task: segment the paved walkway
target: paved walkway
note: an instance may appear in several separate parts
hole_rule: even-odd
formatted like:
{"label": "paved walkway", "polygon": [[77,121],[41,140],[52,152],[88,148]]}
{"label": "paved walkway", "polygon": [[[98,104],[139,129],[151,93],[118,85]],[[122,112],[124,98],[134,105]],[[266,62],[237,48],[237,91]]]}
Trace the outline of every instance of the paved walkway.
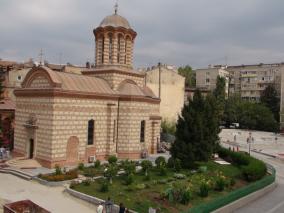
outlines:
{"label": "paved walkway", "polygon": [[[15,201],[29,199],[46,209],[54,213],[76,213],[80,212],[89,213],[94,213],[96,209],[94,205],[89,204],[85,202],[72,197],[64,192],[63,194],[64,187],[47,187],[36,182],[32,181],[27,181],[11,175],[5,174],[0,174],[0,197],[14,202]],[[1,213],[1,208],[0,212]]]}

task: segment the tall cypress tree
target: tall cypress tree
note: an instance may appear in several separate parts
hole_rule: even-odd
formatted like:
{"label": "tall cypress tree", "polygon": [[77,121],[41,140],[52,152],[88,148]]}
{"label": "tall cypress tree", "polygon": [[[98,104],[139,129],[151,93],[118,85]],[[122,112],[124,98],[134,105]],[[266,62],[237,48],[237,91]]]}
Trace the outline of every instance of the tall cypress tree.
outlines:
{"label": "tall cypress tree", "polygon": [[210,158],[212,154],[217,141],[218,141],[218,121],[216,113],[216,104],[214,96],[208,96],[205,100],[201,95],[200,91],[197,90],[194,95],[193,100],[189,100],[188,105],[185,105],[182,111],[181,115],[178,120],[176,128],[176,140],[173,144],[170,151],[173,158],[177,158],[180,159],[184,168],[192,168],[195,161],[206,161]]}

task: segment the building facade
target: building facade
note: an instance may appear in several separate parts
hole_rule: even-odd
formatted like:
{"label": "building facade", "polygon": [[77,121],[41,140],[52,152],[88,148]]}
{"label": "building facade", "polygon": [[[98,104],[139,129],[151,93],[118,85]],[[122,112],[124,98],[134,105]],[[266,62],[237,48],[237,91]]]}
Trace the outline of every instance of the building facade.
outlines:
{"label": "building facade", "polygon": [[228,97],[229,93],[229,87],[230,75],[228,71],[227,71],[225,67],[210,67],[203,69],[199,69],[195,70],[196,74],[196,88],[201,89],[206,91],[207,90],[212,91],[216,88],[217,76],[224,77],[226,82],[225,89],[226,96]]}
{"label": "building facade", "polygon": [[130,26],[127,20],[116,13],[106,17],[94,31],[96,43],[96,62],[94,68],[88,67],[82,71],[83,75],[54,71],[44,66],[35,67],[27,75],[22,85],[23,88],[15,90],[16,100],[15,152],[38,161],[44,166],[51,167],[57,165],[69,165],[87,161],[91,159],[105,159],[111,155],[115,155],[119,158],[139,159],[142,152],[156,153],[160,138],[160,100],[145,84],[145,75],[132,69],[133,49],[136,33]]}
{"label": "building facade", "polygon": [[159,65],[151,68],[152,69],[147,69],[146,74],[146,85],[153,91],[155,95],[161,99],[160,108],[160,112],[162,119],[168,122],[176,122],[180,113],[184,105],[185,83],[185,78],[178,74],[177,70],[171,66],[163,65]]}
{"label": "building facade", "polygon": [[243,99],[255,101],[259,101],[262,92],[269,84],[273,84],[280,95],[281,85],[281,73],[284,68],[284,64],[280,63],[273,64],[266,64],[248,65],[232,66],[228,66],[227,69],[230,74],[231,78],[230,83],[230,93],[236,93],[240,94]]}

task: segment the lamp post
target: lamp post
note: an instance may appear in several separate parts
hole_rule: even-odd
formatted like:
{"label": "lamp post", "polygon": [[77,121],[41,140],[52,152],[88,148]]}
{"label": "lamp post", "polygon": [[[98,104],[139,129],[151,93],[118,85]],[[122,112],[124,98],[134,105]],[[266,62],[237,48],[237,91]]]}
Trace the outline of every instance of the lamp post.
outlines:
{"label": "lamp post", "polygon": [[251,144],[253,141],[252,133],[250,131],[249,133],[249,137],[247,138],[247,142],[249,146],[249,154],[250,156],[251,148]]}

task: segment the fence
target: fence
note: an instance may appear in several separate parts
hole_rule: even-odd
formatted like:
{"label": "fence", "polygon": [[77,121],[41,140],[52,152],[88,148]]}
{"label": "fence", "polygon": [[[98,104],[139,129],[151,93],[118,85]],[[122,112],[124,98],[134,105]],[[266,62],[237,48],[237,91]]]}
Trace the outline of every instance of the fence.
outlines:
{"label": "fence", "polygon": [[231,192],[230,193],[203,204],[199,205],[188,210],[187,213],[206,213],[211,212],[222,207],[231,203],[256,191],[257,191],[271,184],[276,181],[275,180],[276,172],[272,165],[266,164],[269,175],[266,176],[261,179],[246,186]]}

